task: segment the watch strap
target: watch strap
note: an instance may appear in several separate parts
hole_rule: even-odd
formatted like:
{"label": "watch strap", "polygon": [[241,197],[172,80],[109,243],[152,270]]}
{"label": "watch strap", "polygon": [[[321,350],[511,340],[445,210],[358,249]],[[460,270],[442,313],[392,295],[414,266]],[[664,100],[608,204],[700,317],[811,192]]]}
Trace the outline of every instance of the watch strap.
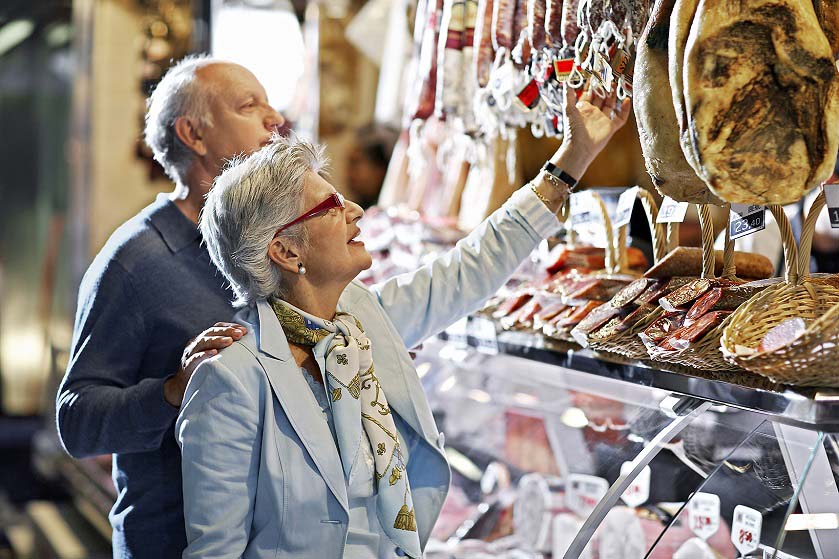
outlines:
{"label": "watch strap", "polygon": [[577,186],[578,180],[573,177],[549,161],[543,166],[544,170],[567,185],[571,189]]}

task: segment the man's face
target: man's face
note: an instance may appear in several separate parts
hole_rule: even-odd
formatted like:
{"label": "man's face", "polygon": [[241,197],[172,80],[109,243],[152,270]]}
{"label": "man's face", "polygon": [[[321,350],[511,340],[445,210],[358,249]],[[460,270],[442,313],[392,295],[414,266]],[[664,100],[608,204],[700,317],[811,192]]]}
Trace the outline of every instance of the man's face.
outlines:
{"label": "man's face", "polygon": [[215,176],[219,173],[228,159],[240,154],[249,155],[268,143],[273,133],[278,131],[285,119],[268,103],[267,95],[263,87],[251,72],[239,65],[227,63],[213,63],[198,70],[197,75],[211,91],[209,105],[212,124],[203,128],[202,138],[206,152],[202,157],[205,167]]}

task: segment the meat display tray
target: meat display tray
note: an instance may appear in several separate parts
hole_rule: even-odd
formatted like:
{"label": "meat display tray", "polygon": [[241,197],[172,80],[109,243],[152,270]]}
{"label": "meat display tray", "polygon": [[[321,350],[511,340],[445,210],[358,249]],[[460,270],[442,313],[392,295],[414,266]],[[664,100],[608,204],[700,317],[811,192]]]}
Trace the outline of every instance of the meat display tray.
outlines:
{"label": "meat display tray", "polygon": [[[736,381],[723,380],[705,372],[686,368],[668,370],[664,364],[624,360],[615,355],[596,353],[586,349],[569,350],[542,336],[528,332],[500,331],[491,342],[471,336],[462,337],[457,341],[473,346],[501,353],[637,385],[646,386],[752,411],[770,416],[776,421],[811,430],[839,432],[839,390],[796,388],[773,384],[757,375],[752,382],[748,373],[736,374]],[[449,339],[448,334],[442,333],[441,339]],[[469,320],[489,321],[480,318]]]}

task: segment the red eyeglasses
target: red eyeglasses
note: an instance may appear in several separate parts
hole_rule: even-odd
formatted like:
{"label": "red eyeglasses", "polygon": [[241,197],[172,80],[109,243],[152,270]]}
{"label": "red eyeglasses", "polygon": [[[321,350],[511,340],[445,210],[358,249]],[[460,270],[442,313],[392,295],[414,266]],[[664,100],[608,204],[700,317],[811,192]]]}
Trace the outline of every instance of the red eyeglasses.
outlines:
{"label": "red eyeglasses", "polygon": [[275,239],[277,235],[286,229],[302,222],[308,219],[315,217],[332,209],[338,208],[345,209],[345,199],[340,193],[334,192],[326,199],[315,207],[310,210],[299,217],[277,229],[274,235]]}

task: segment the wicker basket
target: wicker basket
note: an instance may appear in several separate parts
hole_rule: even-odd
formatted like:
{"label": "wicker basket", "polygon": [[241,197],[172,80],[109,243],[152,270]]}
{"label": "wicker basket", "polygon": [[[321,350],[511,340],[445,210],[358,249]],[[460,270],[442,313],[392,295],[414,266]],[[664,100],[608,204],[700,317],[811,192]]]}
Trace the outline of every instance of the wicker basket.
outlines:
{"label": "wicker basket", "polygon": [[[591,274],[595,276],[608,276],[620,273],[622,264],[626,265],[626,255],[618,252],[616,248],[621,240],[626,244],[626,234],[625,227],[619,228],[617,240],[615,236],[615,232],[604,201],[596,192],[592,191],[591,195],[594,200],[603,223],[606,240],[605,251],[605,269]],[[546,338],[572,344],[575,349],[580,347],[576,340],[571,336],[569,330],[557,335],[545,327],[542,332]],[[569,232],[569,239],[572,244],[576,239],[576,234],[573,227],[573,216],[569,216],[569,202],[562,209],[561,220],[570,219],[571,223],[566,228]]]}
{"label": "wicker basket", "polygon": [[[647,358],[647,351],[638,334],[654,321],[661,316],[663,311],[657,306],[654,310],[642,317],[626,331],[615,334],[607,338],[594,339],[590,336],[586,337],[588,347],[595,351],[616,354],[632,359]],[[656,223],[658,212],[658,207],[654,198],[649,192],[639,189],[637,193],[645,212],[651,231],[655,264],[659,262],[677,244],[678,240],[673,228],[679,224],[670,224],[667,229],[661,224]],[[625,264],[626,252],[625,227],[621,227],[625,235],[619,235],[616,249],[621,255],[621,262]]]}
{"label": "wicker basket", "polygon": [[[742,306],[730,316],[721,340],[722,351],[726,359],[731,363],[780,383],[803,386],[839,387],[839,346],[839,289],[834,278],[814,278],[809,275],[810,252],[816,221],[825,204],[824,193],[820,192],[813,204],[803,226],[799,254],[794,250],[785,250],[786,275],[783,283],[769,288]],[[737,355],[737,347],[757,348],[769,330],[786,320],[799,317],[809,322],[803,335],[777,350],[746,355]],[[779,215],[774,212],[784,235],[792,235],[781,209]]]}
{"label": "wicker basket", "polygon": [[[720,350],[720,345],[719,341],[724,329],[731,320],[733,315],[729,315],[723,322],[700,339],[681,350],[667,350],[654,346],[645,347],[651,361],[676,364],[715,373],[716,378],[725,378],[717,373],[742,371],[738,366],[725,360]],[[714,279],[714,262],[715,258],[713,226],[709,205],[699,205],[699,217],[702,231],[703,267],[701,278]],[[724,257],[723,278],[735,279],[734,256],[734,243],[729,236],[729,229],[726,227],[726,239]]]}

